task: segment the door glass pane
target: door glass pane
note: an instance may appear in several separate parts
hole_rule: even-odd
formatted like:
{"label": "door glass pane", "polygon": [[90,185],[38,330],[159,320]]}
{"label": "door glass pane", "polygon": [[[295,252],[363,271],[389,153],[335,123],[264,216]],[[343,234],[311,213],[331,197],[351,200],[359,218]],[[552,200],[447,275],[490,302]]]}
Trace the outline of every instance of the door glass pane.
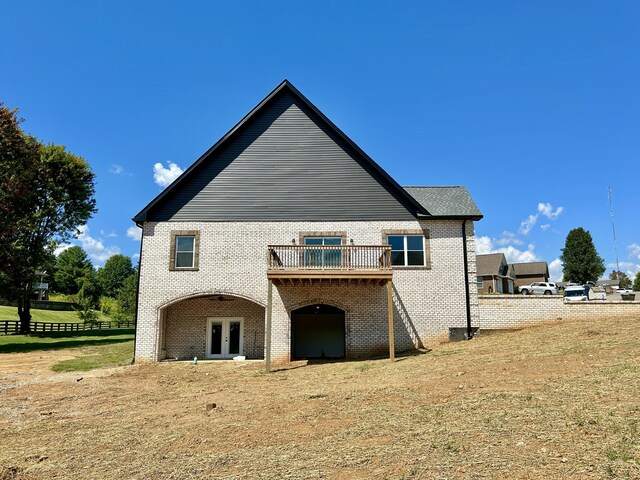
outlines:
{"label": "door glass pane", "polygon": [[236,355],[240,354],[240,322],[229,322],[229,351],[228,353],[232,355]]}
{"label": "door glass pane", "polygon": [[324,240],[324,245],[341,245],[341,238],[339,237],[326,237],[322,240]]}
{"label": "door glass pane", "polygon": [[214,355],[218,355],[222,353],[222,324],[218,323],[212,323],[211,328],[211,347],[210,354]]}
{"label": "door glass pane", "polygon": [[322,245],[322,238],[304,238],[304,244],[307,245]]}

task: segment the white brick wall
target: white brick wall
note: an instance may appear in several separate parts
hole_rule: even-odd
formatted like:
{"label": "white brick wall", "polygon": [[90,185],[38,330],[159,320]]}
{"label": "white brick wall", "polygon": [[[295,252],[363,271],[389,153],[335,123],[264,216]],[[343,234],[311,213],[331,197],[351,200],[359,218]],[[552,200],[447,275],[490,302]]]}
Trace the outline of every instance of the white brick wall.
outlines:
{"label": "white brick wall", "polygon": [[555,320],[574,320],[596,318],[640,318],[640,302],[616,301],[565,302],[561,296],[551,296],[533,295],[529,296],[517,295],[479,295],[479,307],[480,318],[479,325],[481,329],[490,329],[513,328],[537,324]]}
{"label": "white brick wall", "polygon": [[[136,354],[137,359],[158,360],[166,357],[189,358],[205,350],[206,316],[245,316],[245,354],[261,358],[264,345],[264,312],[267,301],[266,257],[268,244],[291,244],[292,238],[298,242],[299,232],[343,231],[357,244],[381,244],[383,230],[428,228],[430,235],[431,270],[393,270],[396,347],[398,351],[423,345],[430,340],[446,336],[449,327],[466,327],[466,318],[461,221],[373,222],[178,222],[144,223]],[[291,339],[290,310],[316,303],[328,303],[346,311],[346,345],[348,358],[388,352],[387,304],[386,287],[342,286],[293,286],[279,287],[273,286],[272,357],[275,361],[289,361]],[[196,230],[200,232],[199,271],[169,271],[170,234],[171,230]],[[467,226],[472,322],[476,327],[479,317],[475,272],[475,248],[473,223],[468,221]],[[203,295],[228,294],[239,298],[233,302],[214,302]]]}

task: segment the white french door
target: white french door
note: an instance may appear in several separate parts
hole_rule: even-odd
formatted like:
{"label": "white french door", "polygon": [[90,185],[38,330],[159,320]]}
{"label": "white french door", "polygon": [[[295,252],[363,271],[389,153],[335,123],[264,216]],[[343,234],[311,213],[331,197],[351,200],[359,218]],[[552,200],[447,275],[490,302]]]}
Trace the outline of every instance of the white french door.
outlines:
{"label": "white french door", "polygon": [[243,349],[244,323],[242,317],[209,317],[207,320],[207,331],[206,358],[233,358],[231,357],[242,355]]}

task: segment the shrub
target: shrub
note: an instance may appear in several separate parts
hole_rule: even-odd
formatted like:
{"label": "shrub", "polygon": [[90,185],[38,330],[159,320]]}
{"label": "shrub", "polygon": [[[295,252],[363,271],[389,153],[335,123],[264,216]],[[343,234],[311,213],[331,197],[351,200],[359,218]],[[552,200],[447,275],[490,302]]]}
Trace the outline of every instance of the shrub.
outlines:
{"label": "shrub", "polygon": [[99,300],[99,309],[104,315],[111,316],[116,313],[117,313],[119,309],[119,305],[116,299],[110,297],[102,296]]}
{"label": "shrub", "polygon": [[98,313],[92,307],[92,303],[91,299],[80,297],[77,302],[80,306],[80,308],[76,309],[77,314],[80,319],[86,324],[92,324],[97,322],[98,318]]}
{"label": "shrub", "polygon": [[77,295],[73,294],[51,293],[49,295],[49,300],[52,301],[58,302],[77,303],[78,297],[77,299]]}

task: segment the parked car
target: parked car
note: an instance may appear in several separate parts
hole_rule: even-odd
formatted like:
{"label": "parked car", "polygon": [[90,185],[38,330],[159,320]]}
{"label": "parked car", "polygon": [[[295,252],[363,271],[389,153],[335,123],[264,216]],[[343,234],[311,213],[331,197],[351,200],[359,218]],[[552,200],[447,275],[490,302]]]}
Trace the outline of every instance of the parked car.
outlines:
{"label": "parked car", "polygon": [[616,289],[616,293],[623,294],[633,293],[632,292],[632,290],[624,288],[619,287]]}
{"label": "parked car", "polygon": [[525,285],[520,287],[519,288],[520,293],[524,295],[535,294],[551,295],[558,293],[558,288],[556,284],[551,282],[534,282],[529,285]]}
{"label": "parked car", "polygon": [[588,290],[589,289],[588,284],[584,286],[567,286],[565,289],[564,299],[569,302],[578,301],[589,301]]}

